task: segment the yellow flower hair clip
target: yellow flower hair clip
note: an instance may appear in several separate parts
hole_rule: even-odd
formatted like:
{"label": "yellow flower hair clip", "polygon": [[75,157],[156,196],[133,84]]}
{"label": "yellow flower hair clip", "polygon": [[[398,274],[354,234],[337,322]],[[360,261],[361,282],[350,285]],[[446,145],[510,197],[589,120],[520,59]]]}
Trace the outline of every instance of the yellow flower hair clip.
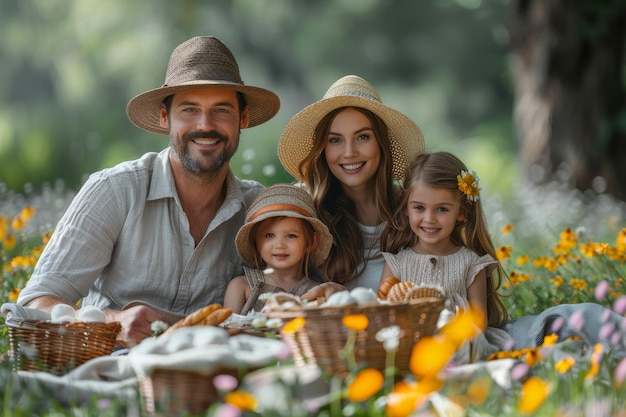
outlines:
{"label": "yellow flower hair clip", "polygon": [[473,201],[479,201],[479,193],[481,189],[479,186],[479,179],[475,171],[471,170],[466,171],[462,169],[460,175],[457,175],[458,189],[467,196],[468,200]]}

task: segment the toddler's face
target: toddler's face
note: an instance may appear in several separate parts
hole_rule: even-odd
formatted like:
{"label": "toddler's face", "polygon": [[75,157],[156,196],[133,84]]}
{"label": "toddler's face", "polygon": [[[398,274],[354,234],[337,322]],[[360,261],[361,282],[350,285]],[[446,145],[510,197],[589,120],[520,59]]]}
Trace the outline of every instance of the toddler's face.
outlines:
{"label": "toddler's face", "polygon": [[257,232],[256,237],[257,248],[261,256],[267,265],[275,270],[290,269],[299,270],[303,259],[306,253],[308,241],[306,231],[301,219],[289,217],[278,217],[264,220]]}

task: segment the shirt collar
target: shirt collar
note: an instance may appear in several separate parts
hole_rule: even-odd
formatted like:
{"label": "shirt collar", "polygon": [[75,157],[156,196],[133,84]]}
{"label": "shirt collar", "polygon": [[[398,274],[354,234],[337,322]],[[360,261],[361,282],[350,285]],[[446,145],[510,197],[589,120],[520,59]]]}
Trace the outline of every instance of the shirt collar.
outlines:
{"label": "shirt collar", "polygon": [[[156,200],[164,198],[173,198],[177,199],[177,195],[169,157],[169,147],[159,152],[154,162],[150,188],[148,195],[147,200]],[[245,202],[243,194],[234,174],[230,168],[226,180],[226,193],[225,202],[231,202],[236,204],[236,210],[241,206],[245,206]]]}

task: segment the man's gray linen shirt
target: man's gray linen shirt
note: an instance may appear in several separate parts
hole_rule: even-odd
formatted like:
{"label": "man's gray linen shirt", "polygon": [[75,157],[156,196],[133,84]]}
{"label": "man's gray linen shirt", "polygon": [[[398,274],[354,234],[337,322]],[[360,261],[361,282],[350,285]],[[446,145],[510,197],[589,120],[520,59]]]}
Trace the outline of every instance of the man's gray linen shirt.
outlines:
{"label": "man's gray linen shirt", "polygon": [[235,236],[245,219],[246,208],[264,187],[255,181],[237,179],[230,170],[227,180],[227,197],[196,248],[189,230],[189,224],[176,193],[167,148],[159,153],[148,153],[136,160],[126,162],[93,174],[83,186],[60,221],[38,262],[28,284],[19,295],[18,303],[23,304],[39,296],[52,295],[73,303],[83,299],[83,304],[119,310],[131,301],[139,300],[178,314],[187,314],[211,303],[222,303],[227,285],[232,278],[243,274],[243,269],[234,244]]}

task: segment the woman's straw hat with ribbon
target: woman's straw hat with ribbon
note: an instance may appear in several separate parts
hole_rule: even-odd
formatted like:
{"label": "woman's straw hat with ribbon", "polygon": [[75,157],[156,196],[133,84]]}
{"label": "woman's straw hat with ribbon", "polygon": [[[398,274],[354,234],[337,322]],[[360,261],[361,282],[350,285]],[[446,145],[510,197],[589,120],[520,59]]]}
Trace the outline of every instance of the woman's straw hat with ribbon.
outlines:
{"label": "woman's straw hat with ribbon", "polygon": [[311,263],[315,266],[321,265],[327,257],[330,251],[333,239],[326,225],[319,219],[311,197],[307,191],[295,185],[289,184],[276,184],[263,191],[253,202],[247,211],[245,224],[240,229],[235,240],[238,254],[247,265],[255,265],[255,253],[258,252],[254,245],[255,237],[251,235],[254,225],[268,218],[284,216],[304,219],[311,224],[318,236],[318,243],[316,247],[311,253]]}
{"label": "woman's straw hat with ribbon", "polygon": [[199,89],[228,89],[240,92],[245,96],[249,111],[249,128],[258,125],[270,119],[279,111],[280,101],[277,95],[270,91],[262,88],[244,85],[240,75],[238,64],[228,47],[220,40],[211,36],[199,36],[190,39],[176,47],[170,56],[164,84],[160,87],[140,94],[131,99],[127,106],[127,115],[134,124],[143,129],[154,133],[167,134],[167,130],[160,126],[159,121],[161,104],[165,98],[178,92]]}
{"label": "woman's straw hat with ribbon", "polygon": [[319,123],[327,114],[336,109],[346,107],[358,107],[366,109],[378,116],[385,124],[388,129],[393,161],[393,170],[394,178],[400,179],[404,177],[406,169],[413,159],[424,152],[424,139],[421,130],[416,123],[402,113],[383,104],[378,94],[371,84],[362,78],[354,75],[348,75],[336,81],[328,90],[322,99],[304,108],[291,119],[283,132],[278,145],[278,155],[283,166],[293,177],[302,180],[299,170],[299,165],[309,154],[315,143],[315,131]]}

